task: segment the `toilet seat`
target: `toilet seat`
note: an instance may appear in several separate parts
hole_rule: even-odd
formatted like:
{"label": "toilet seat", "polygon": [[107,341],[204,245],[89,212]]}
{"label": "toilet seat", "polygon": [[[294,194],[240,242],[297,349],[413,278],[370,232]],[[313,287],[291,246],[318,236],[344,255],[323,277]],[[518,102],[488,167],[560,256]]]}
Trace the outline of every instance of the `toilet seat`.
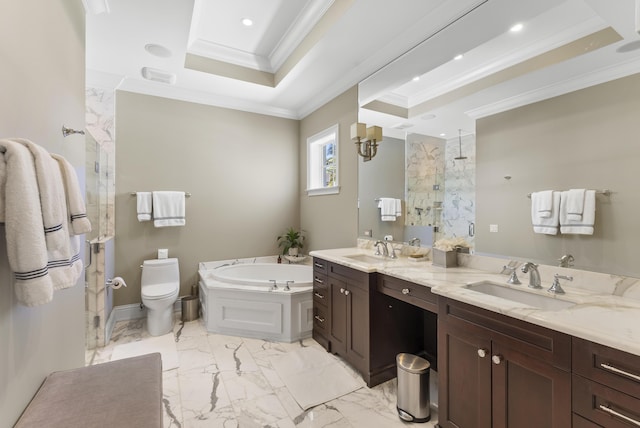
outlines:
{"label": "toilet seat", "polygon": [[143,298],[150,299],[150,300],[161,299],[169,297],[177,293],[178,289],[177,284],[169,283],[162,283],[158,284],[148,285],[142,288],[141,293]]}

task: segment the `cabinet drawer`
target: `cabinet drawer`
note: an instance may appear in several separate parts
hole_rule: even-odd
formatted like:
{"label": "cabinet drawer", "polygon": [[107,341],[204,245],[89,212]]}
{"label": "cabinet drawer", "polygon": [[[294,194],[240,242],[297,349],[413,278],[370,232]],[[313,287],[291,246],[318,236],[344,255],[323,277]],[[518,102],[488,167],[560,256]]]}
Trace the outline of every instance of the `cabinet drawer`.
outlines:
{"label": "cabinet drawer", "polygon": [[313,275],[313,281],[314,287],[322,287],[326,288],[328,283],[328,279],[327,275],[319,273],[314,270]]}
{"label": "cabinet drawer", "polygon": [[572,415],[572,428],[603,428],[602,426],[594,423],[574,413]]}
{"label": "cabinet drawer", "polygon": [[438,307],[438,296],[432,293],[430,287],[420,285],[407,281],[384,275],[378,275],[377,287],[379,292],[435,313],[437,313]]}
{"label": "cabinet drawer", "polygon": [[582,377],[578,375],[574,374],[572,380],[572,402],[573,411],[587,419],[605,427],[616,428],[626,428],[634,426],[640,426],[640,399],[628,395]]}
{"label": "cabinet drawer", "polygon": [[322,285],[314,284],[313,291],[313,300],[315,304],[319,304],[326,307],[328,304],[329,297],[329,293],[328,289],[324,284]]}
{"label": "cabinet drawer", "polygon": [[313,325],[314,331],[318,332],[324,336],[327,336],[329,332],[328,329],[328,314],[326,308],[322,306],[314,305],[313,311],[314,313],[314,318]]}
{"label": "cabinet drawer", "polygon": [[326,275],[328,272],[328,262],[322,259],[317,258],[313,258],[313,267],[314,273],[322,274]]}
{"label": "cabinet drawer", "polygon": [[369,278],[369,274],[361,271],[334,263],[329,263],[328,266],[329,270],[328,275],[332,277],[338,277],[342,280],[346,282],[350,285],[356,286],[368,292]]}
{"label": "cabinet drawer", "polygon": [[640,357],[602,345],[574,337],[572,341],[573,353],[573,371],[585,377],[640,399]]}

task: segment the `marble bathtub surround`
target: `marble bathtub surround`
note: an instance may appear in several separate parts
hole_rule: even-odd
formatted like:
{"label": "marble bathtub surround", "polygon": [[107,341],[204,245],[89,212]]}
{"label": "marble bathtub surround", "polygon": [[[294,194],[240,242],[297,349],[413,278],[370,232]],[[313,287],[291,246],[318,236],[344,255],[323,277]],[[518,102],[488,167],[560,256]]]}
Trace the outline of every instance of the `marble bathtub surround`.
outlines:
{"label": "marble bathtub surround", "polygon": [[[356,391],[304,411],[297,403],[271,364],[272,360],[295,351],[308,348],[315,348],[326,354],[323,348],[311,338],[290,344],[207,333],[199,319],[188,323],[176,322],[173,335],[178,339],[175,343],[179,361],[178,369],[163,371],[164,428],[219,427],[261,427],[268,426],[276,428],[311,427],[333,427],[356,428],[365,427],[380,428],[407,427],[396,415],[396,381],[392,380],[371,389],[365,386]],[[153,343],[144,326],[145,319],[126,322],[118,322],[115,327],[110,345],[97,350],[93,364],[110,360],[115,346],[136,341],[140,342],[140,346],[148,345],[148,352],[154,352]],[[357,376],[356,372],[339,358],[335,358],[353,378]],[[426,428],[433,428],[437,420],[436,409],[432,409],[433,420],[420,426]],[[437,397],[432,389],[432,402],[437,404]],[[432,374],[431,379],[436,380],[437,376]]]}
{"label": "marble bathtub surround", "polygon": [[[528,275],[518,270],[522,285],[510,285],[506,283],[508,276],[501,273],[505,265],[520,266],[524,261],[464,254],[458,254],[458,267],[448,268],[433,266],[431,262],[413,263],[403,256],[396,260],[389,259],[379,263],[371,264],[344,257],[360,252],[371,255],[370,251],[357,248],[345,248],[310,252],[310,255],[366,272],[378,272],[421,285],[430,286],[433,293],[568,334],[628,352],[640,356],[640,279],[551,266],[540,265],[538,269],[542,280],[542,290],[532,290],[527,287]],[[476,282],[488,280],[508,287],[549,296],[546,290],[550,287],[555,273],[574,277],[573,281],[561,284],[567,294],[552,298],[571,301],[577,304],[566,309],[553,311],[544,310],[470,290],[467,285]]]}

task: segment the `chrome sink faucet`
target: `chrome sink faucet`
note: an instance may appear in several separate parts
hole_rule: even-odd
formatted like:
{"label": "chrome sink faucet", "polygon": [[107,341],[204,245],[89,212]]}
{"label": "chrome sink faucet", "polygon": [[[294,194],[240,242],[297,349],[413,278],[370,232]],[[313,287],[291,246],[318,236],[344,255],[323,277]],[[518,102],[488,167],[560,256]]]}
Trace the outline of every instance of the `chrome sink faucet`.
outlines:
{"label": "chrome sink faucet", "polygon": [[538,289],[542,288],[540,276],[538,270],[538,265],[531,262],[526,262],[521,268],[522,273],[529,273],[529,288]]}
{"label": "chrome sink faucet", "polygon": [[562,288],[560,284],[559,279],[564,279],[569,281],[573,281],[573,277],[572,276],[568,276],[556,274],[554,276],[554,280],[551,287],[547,291],[552,293],[559,294],[565,294],[565,292]]}
{"label": "chrome sink faucet", "polygon": [[[374,245],[376,249],[375,255],[380,255],[389,256],[389,252],[388,248],[387,243],[386,241],[377,240]],[[380,246],[381,244],[383,249],[381,254],[380,250]]]}

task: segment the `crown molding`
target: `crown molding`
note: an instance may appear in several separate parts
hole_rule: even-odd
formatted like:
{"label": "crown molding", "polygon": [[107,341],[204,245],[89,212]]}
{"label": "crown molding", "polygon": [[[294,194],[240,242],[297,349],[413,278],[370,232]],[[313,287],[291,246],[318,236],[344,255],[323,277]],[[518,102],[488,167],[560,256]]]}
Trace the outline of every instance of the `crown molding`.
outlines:
{"label": "crown molding", "polygon": [[478,119],[513,109],[561,95],[621,78],[640,72],[640,57],[639,58],[596,70],[549,85],[492,103],[476,108],[465,111],[467,115],[474,119]]}
{"label": "crown molding", "polygon": [[236,65],[261,71],[273,73],[274,71],[268,59],[265,57],[229,47],[198,38],[193,41],[187,50],[187,54],[192,54],[223,62],[227,62]]}

